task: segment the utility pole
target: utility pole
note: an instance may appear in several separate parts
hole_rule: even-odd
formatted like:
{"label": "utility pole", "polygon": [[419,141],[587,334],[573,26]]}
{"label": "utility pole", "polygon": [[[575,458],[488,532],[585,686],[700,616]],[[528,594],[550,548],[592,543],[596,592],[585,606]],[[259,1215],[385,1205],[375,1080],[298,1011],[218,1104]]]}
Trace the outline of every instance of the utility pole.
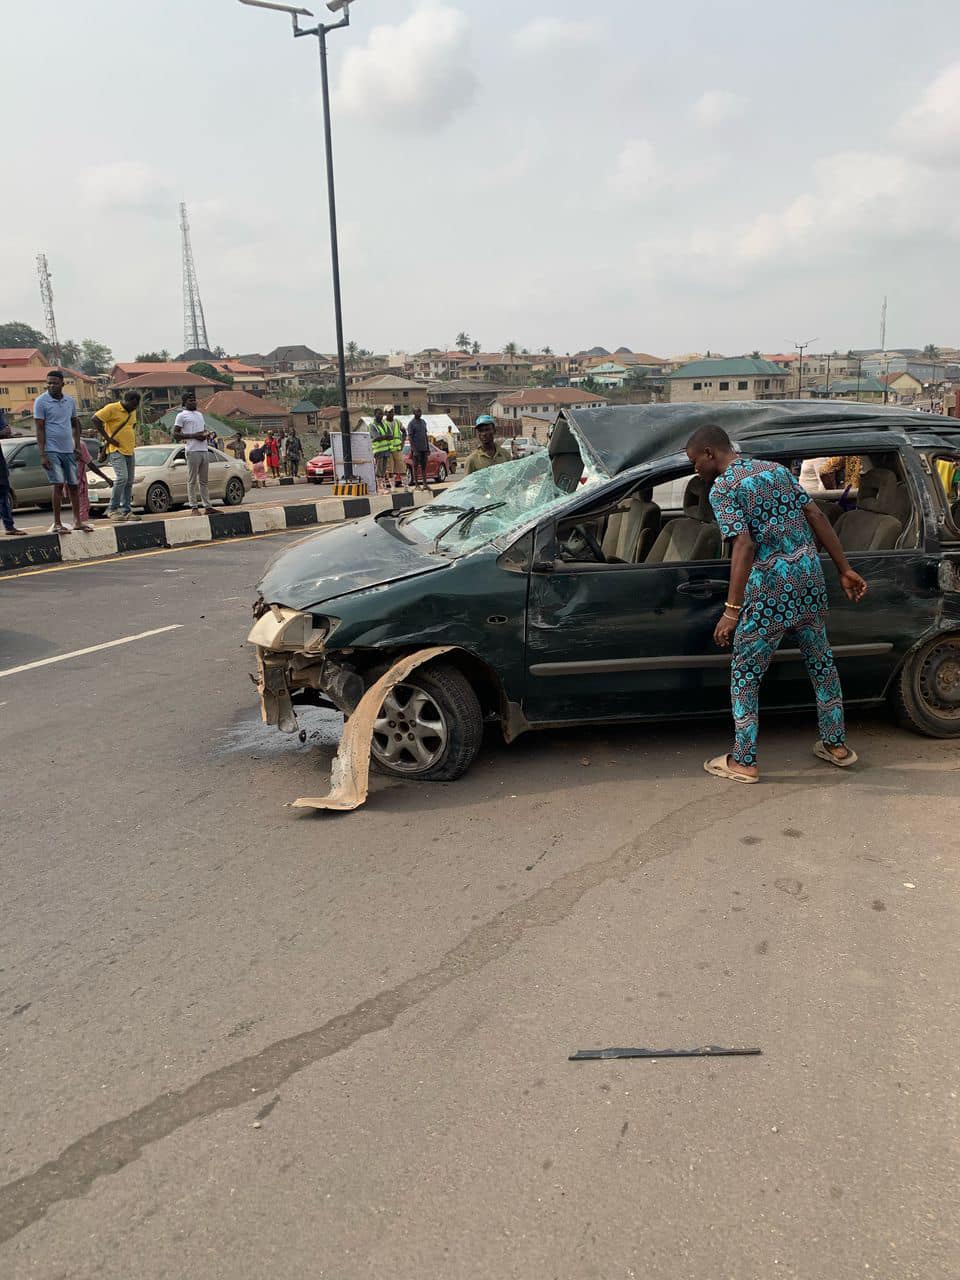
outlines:
{"label": "utility pole", "polygon": [[856,401],[860,403],[862,366],[863,357],[858,355],[857,387],[856,388]]}
{"label": "utility pole", "polygon": [[801,343],[793,343],[794,347],[799,353],[798,368],[797,391],[797,396],[798,400],[802,400],[802,385],[803,359],[804,353],[817,338],[813,338]]}
{"label": "utility pole", "polygon": [[39,253],[36,258],[41,297],[44,313],[46,332],[56,364],[60,364],[62,359],[54,312],[51,278],[45,253]]}
{"label": "utility pole", "polygon": [[337,224],[333,164],[326,39],[328,32],[350,26],[349,7],[352,0],[327,0],[327,8],[333,12],[343,11],[341,21],[325,25],[321,22],[310,28],[301,28],[298,21],[299,16],[313,17],[309,10],[269,0],[239,0],[243,4],[287,13],[291,16],[294,37],[316,36],[319,48],[328,206],[328,212],[340,403],[340,431],[342,443],[344,483],[354,483],[352,444],[347,399],[346,366],[344,348]]}
{"label": "utility pole", "polygon": [[181,202],[179,208],[182,245],[182,268],[184,323],[184,351],[198,348],[209,350],[209,344],[191,244],[186,204]]}
{"label": "utility pole", "polygon": [[831,356],[828,352],[827,358],[826,381],[826,398],[830,399],[830,376]]}
{"label": "utility pole", "polygon": [[888,388],[886,377],[888,371],[886,357],[886,332],[887,310],[887,296],[884,294],[881,311],[881,365],[883,373],[883,402],[886,406],[888,402]]}

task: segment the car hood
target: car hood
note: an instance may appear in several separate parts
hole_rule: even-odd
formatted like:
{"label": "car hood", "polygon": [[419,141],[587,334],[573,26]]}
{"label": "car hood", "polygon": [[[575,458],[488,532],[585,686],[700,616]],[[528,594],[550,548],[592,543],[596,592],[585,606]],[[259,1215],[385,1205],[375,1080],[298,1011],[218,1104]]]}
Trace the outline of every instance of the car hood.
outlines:
{"label": "car hood", "polygon": [[451,562],[444,556],[431,554],[426,548],[412,544],[391,531],[393,516],[370,517],[321,530],[279,553],[269,564],[259,584],[259,592],[266,603],[304,610],[352,592],[447,568]]}

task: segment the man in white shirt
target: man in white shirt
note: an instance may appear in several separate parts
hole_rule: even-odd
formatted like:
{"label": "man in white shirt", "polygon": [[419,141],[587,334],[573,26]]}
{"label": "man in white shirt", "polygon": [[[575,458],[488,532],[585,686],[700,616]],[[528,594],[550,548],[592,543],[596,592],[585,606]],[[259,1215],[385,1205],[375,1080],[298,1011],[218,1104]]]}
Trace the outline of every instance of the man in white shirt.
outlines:
{"label": "man in white shirt", "polygon": [[174,438],[184,442],[187,467],[188,498],[193,516],[200,514],[200,503],[205,513],[213,513],[208,493],[209,445],[211,434],[207,431],[204,417],[197,409],[196,394],[190,390],[182,395],[182,409],[175,419]]}

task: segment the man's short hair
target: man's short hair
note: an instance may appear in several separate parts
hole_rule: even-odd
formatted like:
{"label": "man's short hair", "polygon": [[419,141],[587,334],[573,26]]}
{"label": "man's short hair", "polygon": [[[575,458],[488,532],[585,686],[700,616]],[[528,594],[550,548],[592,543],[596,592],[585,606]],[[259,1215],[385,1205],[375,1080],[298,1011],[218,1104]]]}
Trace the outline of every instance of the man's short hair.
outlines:
{"label": "man's short hair", "polygon": [[182,393],[181,399],[181,403],[184,404],[188,399],[192,398],[196,398],[196,394],[195,390],[188,389]]}
{"label": "man's short hair", "polygon": [[141,394],[135,391],[129,391],[124,393],[123,400],[126,401],[131,401],[138,405],[141,403]]}
{"label": "man's short hair", "polygon": [[47,374],[47,378],[56,378],[63,382],[65,375],[60,369],[50,369]]}
{"label": "man's short hair", "polygon": [[708,448],[717,451],[731,451],[733,447],[730,437],[724,429],[715,425],[705,425],[694,432],[685,445],[687,450],[696,453]]}

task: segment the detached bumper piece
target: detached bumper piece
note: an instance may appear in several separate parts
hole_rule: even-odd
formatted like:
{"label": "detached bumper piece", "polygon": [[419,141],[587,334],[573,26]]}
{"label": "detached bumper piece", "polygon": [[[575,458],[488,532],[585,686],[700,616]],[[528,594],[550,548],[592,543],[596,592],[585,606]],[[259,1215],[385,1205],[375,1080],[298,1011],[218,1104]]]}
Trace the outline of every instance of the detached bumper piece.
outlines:
{"label": "detached bumper piece", "polygon": [[734,1048],[711,1045],[702,1047],[683,1049],[657,1049],[638,1047],[595,1049],[580,1050],[569,1056],[568,1061],[601,1060],[636,1058],[647,1058],[651,1059],[672,1058],[734,1056],[753,1056],[762,1054],[762,1050],[757,1047]]}

